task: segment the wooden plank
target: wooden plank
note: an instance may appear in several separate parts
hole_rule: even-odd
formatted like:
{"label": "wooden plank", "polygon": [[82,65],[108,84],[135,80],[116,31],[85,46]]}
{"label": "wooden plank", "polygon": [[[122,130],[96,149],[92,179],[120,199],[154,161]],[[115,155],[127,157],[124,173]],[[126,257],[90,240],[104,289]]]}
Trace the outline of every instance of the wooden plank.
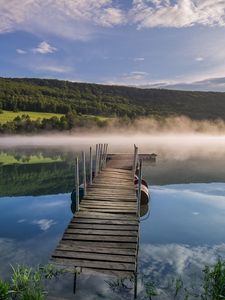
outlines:
{"label": "wooden plank", "polygon": [[76,267],[82,267],[99,269],[114,270],[118,270],[125,271],[123,270],[130,271],[135,271],[135,264],[131,263],[125,263],[119,262],[121,263],[113,262],[93,261],[77,259],[69,258],[71,259],[64,258],[60,258],[54,257],[54,261],[60,261],[63,263],[75,266]]}
{"label": "wooden plank", "polygon": [[131,263],[135,264],[135,256],[130,256],[114,254],[93,253],[85,252],[63,251],[65,250],[55,250],[52,256],[52,257],[65,258],[79,259],[91,261],[100,261],[104,263],[105,262],[116,262]]}
{"label": "wooden plank", "polygon": [[106,236],[90,235],[74,234],[70,234],[64,233],[63,238],[64,239],[70,240],[91,241],[116,242],[125,242],[136,243],[137,241],[137,237],[125,236]]}
{"label": "wooden plank", "polygon": [[113,206],[120,207],[129,207],[133,208],[137,207],[137,204],[135,202],[131,202],[115,201],[101,201],[93,200],[89,200],[83,199],[81,203],[85,205],[100,205],[101,207],[106,206],[111,206],[115,207]]}
{"label": "wooden plank", "polygon": [[136,215],[136,211],[138,210],[134,209],[132,210],[117,208],[119,209],[113,208],[115,209],[107,208],[99,208],[91,207],[85,208],[87,207],[80,206],[80,212],[95,212],[108,213],[112,213],[116,215],[118,212],[118,214],[125,213],[123,214],[127,217],[129,215]]}
{"label": "wooden plank", "polygon": [[[82,272],[88,274],[98,274],[112,276],[122,278],[133,278],[134,274],[134,272],[133,271],[115,270],[102,269],[90,268],[82,267]],[[66,261],[62,259],[61,260],[53,259],[49,260],[56,265],[57,265],[59,269],[60,267],[67,270],[69,272],[74,273],[75,267],[72,263],[72,265]],[[59,299],[61,300],[61,298]]]}
{"label": "wooden plank", "polygon": [[55,263],[65,265],[73,270],[76,267],[82,267],[82,270],[94,271],[109,274],[119,274],[120,277],[126,274],[133,275],[136,269],[136,263],[137,247],[139,227],[138,219],[136,214],[137,210],[137,200],[136,193],[133,182],[133,173],[132,169],[133,161],[133,155],[115,155],[107,164],[107,166],[93,179],[93,184],[88,186],[87,194],[82,200],[80,204],[80,211],[76,212],[64,234],[62,239],[52,256]]}
{"label": "wooden plank", "polygon": [[96,224],[113,225],[123,225],[127,226],[132,225],[137,225],[138,223],[138,221],[136,220],[114,220],[104,219],[96,218],[98,219],[88,218],[84,218],[74,217],[71,222],[71,224],[77,224],[75,223],[84,224]]}
{"label": "wooden plank", "polygon": [[90,218],[98,219],[115,220],[132,220],[136,221],[138,220],[136,216],[125,215],[121,214],[106,213],[92,212],[82,212],[80,211],[74,215],[77,217],[82,218],[87,218],[92,219]]}
{"label": "wooden plank", "polygon": [[93,247],[100,248],[104,247],[103,248],[126,249],[134,249],[136,252],[137,244],[135,243],[115,242],[96,241],[82,241],[70,240],[62,239],[60,243],[60,244],[63,243],[64,245],[69,244],[69,245],[73,245],[74,249],[76,247],[88,247],[92,248]]}
{"label": "wooden plank", "polygon": [[135,231],[125,231],[119,230],[95,229],[87,229],[81,228],[83,229],[73,228],[68,228],[65,232],[65,233],[72,234],[97,235],[117,236],[137,236],[137,232]]}
{"label": "wooden plank", "polygon": [[110,190],[113,188],[111,187],[116,188],[120,191],[122,190],[123,191],[131,191],[131,184],[117,184],[113,183],[113,185],[108,185],[111,183],[105,183],[107,182],[103,183],[98,183],[92,184],[92,186],[87,190],[91,191],[96,189],[98,192],[100,188],[100,192],[106,190]]}
{"label": "wooden plank", "polygon": [[99,194],[103,194],[107,193],[105,194],[112,193],[114,196],[114,194],[123,195],[134,195],[135,193],[135,188],[130,188],[126,190],[127,189],[121,190],[123,189],[114,189],[113,186],[109,186],[107,187],[99,189],[101,188],[89,188],[88,191],[89,195],[94,193],[94,192]]}
{"label": "wooden plank", "polygon": [[88,200],[93,201],[91,200],[106,201],[115,201],[132,202],[137,202],[137,198],[135,196],[123,198],[121,196],[119,197],[112,197],[108,195],[106,196],[97,195],[95,196],[88,196],[88,195],[84,197],[82,201],[84,200]]}
{"label": "wooden plank", "polygon": [[100,253],[104,254],[108,254],[127,255],[135,256],[136,254],[136,249],[125,249],[108,247],[96,247],[90,246],[92,247],[78,246],[74,246],[74,244],[63,243],[61,242],[57,247],[56,249],[59,250],[71,251],[80,252]]}
{"label": "wooden plank", "polygon": [[108,201],[91,201],[85,200],[81,202],[81,205],[86,206],[94,206],[103,208],[104,207],[121,208],[123,209],[128,208],[137,208],[137,204],[134,202],[128,202],[124,203],[120,201],[112,201],[114,202]]}
{"label": "wooden plank", "polygon": [[139,229],[138,225],[117,225],[109,224],[111,225],[101,224],[89,224],[83,223],[85,224],[79,223],[73,223],[71,222],[68,227],[69,228],[90,229],[102,229],[111,230],[115,230],[136,231]]}

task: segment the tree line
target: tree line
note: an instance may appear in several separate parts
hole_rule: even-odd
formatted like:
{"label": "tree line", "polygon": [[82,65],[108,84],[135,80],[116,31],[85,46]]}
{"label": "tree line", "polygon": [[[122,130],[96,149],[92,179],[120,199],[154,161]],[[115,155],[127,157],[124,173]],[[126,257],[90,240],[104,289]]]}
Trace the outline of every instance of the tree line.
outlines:
{"label": "tree line", "polygon": [[20,117],[20,116],[15,117],[12,121],[9,121],[0,125],[0,134],[10,134],[31,133],[38,133],[46,131],[69,131],[75,128],[80,128],[84,127],[87,128],[95,126],[99,127],[103,127],[108,125],[108,120],[102,120],[96,117],[80,116],[72,112],[70,112],[59,118],[55,116],[47,119],[47,118],[32,120],[29,115],[25,114]]}
{"label": "tree line", "polygon": [[180,91],[153,89],[144,89],[133,87],[104,85],[85,83],[79,83],[59,80],[47,79],[17,78],[0,78],[0,109],[11,110],[63,113],[76,112],[79,114],[111,116],[122,117],[126,116],[133,118],[143,116],[160,116],[183,115],[187,116],[193,119],[215,119],[220,118],[225,120],[225,93],[205,92]]}

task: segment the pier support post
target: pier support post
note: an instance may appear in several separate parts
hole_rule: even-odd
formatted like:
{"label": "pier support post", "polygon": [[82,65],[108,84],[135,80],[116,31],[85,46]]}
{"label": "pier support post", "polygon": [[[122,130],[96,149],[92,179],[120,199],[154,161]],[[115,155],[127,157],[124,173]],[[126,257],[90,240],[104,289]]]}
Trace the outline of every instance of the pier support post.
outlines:
{"label": "pier support post", "polygon": [[83,181],[84,193],[84,197],[86,194],[87,187],[86,176],[86,164],[85,153],[83,150],[82,155],[83,169]]}
{"label": "pier support post", "polygon": [[76,196],[76,211],[79,211],[79,161],[78,157],[76,157],[75,170],[75,180]]}
{"label": "pier support post", "polygon": [[99,160],[99,171],[101,171],[102,167],[102,160],[103,148],[103,144],[100,144]]}
{"label": "pier support post", "polygon": [[135,176],[137,163],[138,153],[138,148],[135,144],[134,147],[134,153],[133,168],[133,178]]}
{"label": "pier support post", "polygon": [[92,151],[92,147],[90,147],[90,176],[89,181],[90,179],[90,185],[92,185],[93,180],[92,175],[93,177],[93,166]]}
{"label": "pier support post", "polygon": [[139,174],[138,179],[138,203],[137,212],[138,218],[140,218],[140,214],[141,194],[142,178],[142,160],[140,160],[139,165],[139,170],[138,174],[139,172],[138,176]]}
{"label": "pier support post", "polygon": [[97,176],[98,170],[98,158],[99,146],[100,145],[96,144],[96,148],[95,159],[95,178]]}
{"label": "pier support post", "polygon": [[75,295],[76,294],[77,280],[77,270],[75,266],[74,274],[73,287],[73,294]]}

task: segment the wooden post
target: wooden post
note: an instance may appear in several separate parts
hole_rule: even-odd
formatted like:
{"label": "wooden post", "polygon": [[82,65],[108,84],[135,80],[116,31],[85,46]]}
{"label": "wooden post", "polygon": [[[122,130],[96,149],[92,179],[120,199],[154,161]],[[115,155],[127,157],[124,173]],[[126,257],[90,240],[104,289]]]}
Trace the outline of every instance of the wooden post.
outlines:
{"label": "wooden post", "polygon": [[77,280],[77,271],[75,266],[74,274],[73,287],[73,294],[75,295],[76,294]]}
{"label": "wooden post", "polygon": [[102,160],[102,156],[103,144],[100,144],[100,148],[99,157],[99,171],[101,171]]}
{"label": "wooden post", "polygon": [[140,208],[141,198],[141,194],[142,178],[142,160],[140,160],[139,165],[139,172],[138,187],[138,209],[137,207],[138,211],[138,218],[140,218]]}
{"label": "wooden post", "polygon": [[134,153],[133,168],[133,178],[135,176],[137,163],[138,153],[138,146],[137,148],[135,144],[134,146]]}
{"label": "wooden post", "polygon": [[105,167],[105,163],[106,151],[106,144],[104,144],[103,147],[103,151],[102,164],[102,168]]}
{"label": "wooden post", "polygon": [[134,277],[134,299],[137,299],[137,270],[135,270]]}
{"label": "wooden post", "polygon": [[84,197],[86,194],[86,189],[87,185],[86,180],[86,162],[85,157],[85,153],[83,150],[82,155],[83,169],[83,183],[84,193]]}
{"label": "wooden post", "polygon": [[107,158],[108,148],[108,144],[106,144],[106,151],[105,162],[105,166],[107,162]]}
{"label": "wooden post", "polygon": [[95,161],[95,176],[97,176],[98,168],[98,156],[99,146],[100,145],[96,144],[96,148]]}
{"label": "wooden post", "polygon": [[76,196],[76,211],[79,211],[79,161],[78,157],[76,157],[75,172],[75,180]]}
{"label": "wooden post", "polygon": [[93,165],[92,158],[92,147],[90,147],[90,176],[89,181],[90,179],[90,185],[92,185],[92,181],[93,177],[92,179],[93,168],[92,163]]}

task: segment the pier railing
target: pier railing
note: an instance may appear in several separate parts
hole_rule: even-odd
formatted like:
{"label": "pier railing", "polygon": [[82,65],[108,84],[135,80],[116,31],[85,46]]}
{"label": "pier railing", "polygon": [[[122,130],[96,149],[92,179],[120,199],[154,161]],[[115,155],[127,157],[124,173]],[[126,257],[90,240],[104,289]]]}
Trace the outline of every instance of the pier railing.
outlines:
{"label": "pier railing", "polygon": [[[87,176],[87,172],[86,155],[85,151],[82,152],[82,162],[81,160],[82,165],[83,185],[83,195],[85,196],[87,192],[87,187],[88,185],[92,185],[93,181],[93,178],[97,176],[102,170],[106,165],[108,146],[108,144],[96,144],[95,150],[95,154],[93,156],[93,152],[92,147],[90,147],[89,168],[89,176]],[[81,173],[79,167],[79,157],[77,156],[75,160],[75,179],[76,201],[76,211],[79,211],[80,195],[80,175]],[[93,160],[94,162],[94,167],[93,164]]]}

